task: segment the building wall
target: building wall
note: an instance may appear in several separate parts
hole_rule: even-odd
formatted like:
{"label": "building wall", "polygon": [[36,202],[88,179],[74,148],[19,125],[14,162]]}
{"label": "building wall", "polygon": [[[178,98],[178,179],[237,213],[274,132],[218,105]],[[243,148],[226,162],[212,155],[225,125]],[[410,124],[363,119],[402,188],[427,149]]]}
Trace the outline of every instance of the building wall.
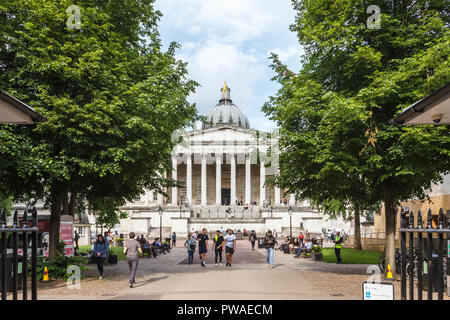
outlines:
{"label": "building wall", "polygon": [[[431,192],[429,194],[431,203],[427,200],[422,202],[419,200],[413,200],[401,203],[401,205],[398,209],[396,220],[396,229],[400,229],[400,211],[401,207],[408,207],[414,212],[414,225],[417,226],[417,214],[419,209],[422,212],[423,224],[426,225],[427,213],[430,208],[432,211],[433,219],[432,224],[435,229],[437,225],[439,210],[443,207],[444,213],[450,214],[450,174],[443,177],[444,183],[434,185]],[[384,206],[379,213],[374,216],[374,230],[380,238],[385,238],[385,219]],[[397,232],[396,237],[400,236]]]}

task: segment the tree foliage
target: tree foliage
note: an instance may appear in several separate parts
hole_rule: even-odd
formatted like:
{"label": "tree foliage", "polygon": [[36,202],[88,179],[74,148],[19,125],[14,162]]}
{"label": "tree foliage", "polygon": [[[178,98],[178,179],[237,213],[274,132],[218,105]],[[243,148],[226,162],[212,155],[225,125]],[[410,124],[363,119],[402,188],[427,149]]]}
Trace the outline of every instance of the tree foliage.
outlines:
{"label": "tree foliage", "polygon": [[[24,195],[24,191],[36,192],[48,202],[52,210],[50,256],[55,254],[62,203],[69,193],[80,194],[95,203],[106,197],[117,207],[149,188],[161,189],[164,182],[157,174],[170,166],[169,157],[173,145],[171,135],[173,131],[196,119],[196,107],[187,101],[187,96],[194,91],[197,84],[186,78],[186,64],[175,58],[176,43],[172,43],[166,52],[162,50],[157,25],[161,14],[153,8],[153,0],[102,1],[98,0],[71,1],[33,0],[6,1],[0,5],[0,88],[29,104],[48,120],[31,128],[4,126],[0,128],[0,140],[3,136],[15,138],[7,150],[0,150],[0,156],[12,160],[1,166],[0,181],[7,181],[3,187],[16,197]],[[68,29],[66,8],[75,4],[81,8],[81,29]],[[23,189],[14,186],[28,186]]]}
{"label": "tree foliage", "polygon": [[[281,174],[274,181],[299,197],[311,199],[329,211],[340,211],[350,203],[360,205],[363,209],[383,201],[385,206],[387,244],[390,264],[393,265],[396,206],[401,201],[413,198],[425,198],[433,183],[442,182],[442,175],[450,171],[450,138],[446,127],[395,127],[387,122],[406,107],[429,94],[450,80],[450,69],[448,63],[450,43],[448,2],[419,0],[411,1],[310,0],[293,0],[293,7],[297,14],[295,23],[291,26],[304,50],[302,70],[297,74],[287,69],[274,54],[272,67],[277,73],[275,78],[283,87],[262,109],[281,126],[281,144],[283,153],[280,159]],[[381,10],[381,29],[371,29],[366,26],[368,5],[378,5]]]}

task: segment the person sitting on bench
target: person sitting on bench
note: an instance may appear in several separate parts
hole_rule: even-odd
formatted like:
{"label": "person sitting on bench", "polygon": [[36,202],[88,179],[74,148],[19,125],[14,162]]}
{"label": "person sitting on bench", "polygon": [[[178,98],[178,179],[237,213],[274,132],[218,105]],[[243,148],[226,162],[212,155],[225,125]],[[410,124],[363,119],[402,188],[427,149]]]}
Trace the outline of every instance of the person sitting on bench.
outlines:
{"label": "person sitting on bench", "polygon": [[292,240],[290,236],[286,236],[288,237],[283,242],[278,249],[282,251],[286,250],[285,249],[289,248],[289,244],[293,241]]}
{"label": "person sitting on bench", "polygon": [[155,238],[154,242],[151,244],[153,244],[153,248],[160,249],[162,250],[163,254],[166,254],[166,251],[170,252],[167,244],[162,244],[159,240],[159,238]]}
{"label": "person sitting on bench", "polygon": [[311,250],[312,246],[312,242],[308,239],[306,243],[307,244],[302,244],[296,251],[295,258],[299,258],[299,257],[302,252],[306,252],[305,253]]}

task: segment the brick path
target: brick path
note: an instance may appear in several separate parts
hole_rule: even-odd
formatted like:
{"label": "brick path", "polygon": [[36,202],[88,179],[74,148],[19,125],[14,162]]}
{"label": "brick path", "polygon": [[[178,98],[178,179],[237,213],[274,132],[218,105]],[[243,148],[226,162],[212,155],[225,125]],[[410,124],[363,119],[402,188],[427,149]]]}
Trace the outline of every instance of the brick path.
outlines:
{"label": "brick path", "polygon": [[[330,263],[314,262],[309,259],[294,259],[292,255],[286,255],[279,251],[275,253],[275,269],[269,269],[265,267],[264,249],[251,251],[249,241],[238,241],[238,250],[234,257],[233,268],[223,266],[215,267],[213,263],[213,253],[208,251],[208,262],[206,268],[200,267],[198,253],[195,254],[195,265],[180,264],[187,257],[186,249],[180,247],[173,249],[170,253],[153,258],[145,258],[140,260],[136,279],[137,283],[133,289],[128,287],[128,267],[125,261],[120,261],[116,266],[105,266],[104,279],[99,281],[95,265],[89,265],[85,278],[81,281],[81,289],[68,289],[65,282],[55,281],[48,284],[39,284],[38,299],[198,299],[259,299],[263,300],[292,299],[361,299],[362,292],[361,285],[370,276],[366,274],[368,265],[339,265]],[[396,299],[400,299],[400,281],[394,281]]]}

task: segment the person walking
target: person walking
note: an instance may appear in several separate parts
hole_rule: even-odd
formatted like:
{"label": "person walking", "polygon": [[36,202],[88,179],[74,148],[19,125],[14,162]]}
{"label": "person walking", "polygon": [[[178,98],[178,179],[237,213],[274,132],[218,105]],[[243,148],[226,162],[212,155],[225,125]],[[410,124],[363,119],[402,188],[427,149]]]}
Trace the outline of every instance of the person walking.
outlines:
{"label": "person walking", "polygon": [[133,239],[135,238],[135,234],[136,233],[132,232],[129,235],[129,240],[125,241],[123,253],[126,254],[127,261],[129,268],[130,272],[130,276],[129,280],[130,284],[130,288],[133,288],[133,286],[135,282],[135,277],[138,265],[139,258],[138,257],[138,251],[139,253],[141,260],[143,256],[143,252],[140,244],[137,240]]}
{"label": "person walking", "polygon": [[175,247],[176,245],[176,239],[177,237],[175,232],[173,232],[172,237],[172,247]]}
{"label": "person walking", "polygon": [[201,233],[197,236],[197,240],[199,249],[199,253],[201,260],[201,264],[203,268],[204,266],[205,268],[206,264],[207,246],[209,238],[207,234],[207,229],[205,228],[203,228]]}
{"label": "person walking", "polygon": [[252,250],[253,251],[254,251],[255,243],[257,239],[257,237],[255,231],[256,230],[252,230],[249,236],[249,241],[251,242]]}
{"label": "person walking", "polygon": [[92,249],[95,255],[95,259],[99,273],[99,279],[102,280],[103,273],[104,269],[104,263],[106,258],[107,250],[108,247],[104,238],[100,233],[98,236],[97,234],[97,239],[94,243]]}
{"label": "person walking", "polygon": [[79,250],[79,246],[78,242],[80,237],[78,233],[77,232],[76,230],[74,234],[75,249],[78,250]]}
{"label": "person walking", "polygon": [[337,260],[337,264],[340,264],[342,260],[340,256],[340,252],[342,248],[343,239],[340,235],[340,233],[338,230],[336,233],[336,237],[335,237],[333,242],[335,243],[335,253]]}
{"label": "person walking", "polygon": [[194,253],[196,249],[196,244],[197,246],[196,240],[192,235],[190,232],[187,239],[184,244],[184,245],[187,249],[188,253],[188,264],[192,264],[193,262],[194,257]]}
{"label": "person walking", "polygon": [[268,230],[267,234],[264,239],[264,245],[266,249],[266,267],[269,267],[274,268],[274,248],[277,242],[277,241],[273,235],[271,230]]}
{"label": "person walking", "polygon": [[232,257],[234,253],[236,250],[236,236],[231,229],[228,229],[228,233],[224,238],[225,242],[226,258],[227,261],[226,266],[232,267]]}
{"label": "person walking", "polygon": [[108,232],[106,230],[104,233],[104,238],[107,248],[105,262],[106,265],[110,264],[109,263],[109,259],[110,251],[109,253],[110,247],[110,237]]}
{"label": "person walking", "polygon": [[222,264],[222,253],[224,245],[224,238],[221,234],[220,230],[217,230],[213,240],[213,244],[212,247],[215,253],[215,266],[219,265],[218,264],[218,259],[221,266]]}

